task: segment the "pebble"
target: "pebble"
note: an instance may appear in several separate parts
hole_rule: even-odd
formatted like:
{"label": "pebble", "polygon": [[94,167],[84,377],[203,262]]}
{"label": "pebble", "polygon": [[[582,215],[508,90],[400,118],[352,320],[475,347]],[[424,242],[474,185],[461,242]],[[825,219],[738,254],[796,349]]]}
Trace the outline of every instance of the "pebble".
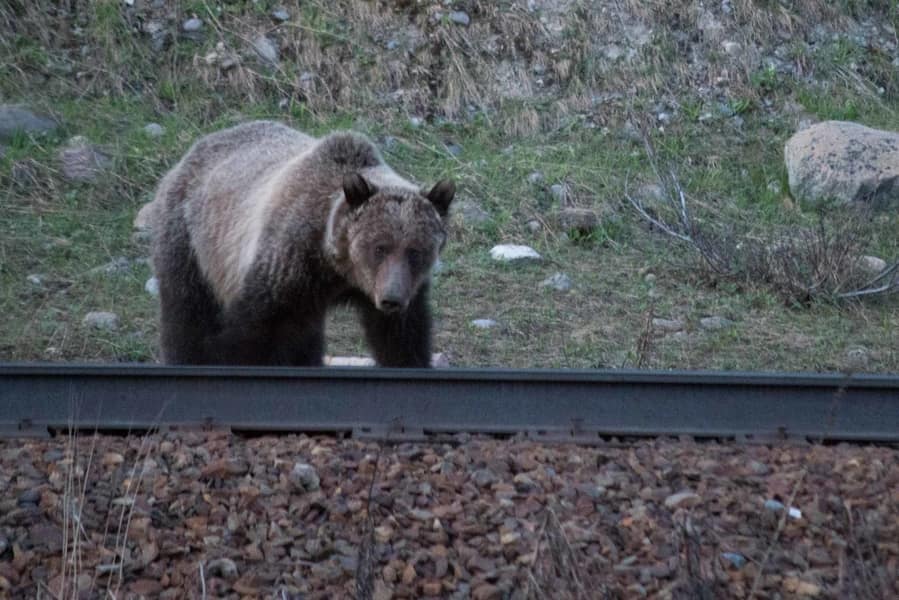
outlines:
{"label": "pebble", "polygon": [[568,199],[569,195],[568,187],[562,184],[553,184],[550,188],[550,192],[554,200],[555,200],[561,204],[565,202]]}
{"label": "pebble", "polygon": [[147,293],[154,297],[159,297],[159,283],[157,277],[150,277],[146,282],[144,288]]}
{"label": "pebble", "polygon": [[494,246],[490,251],[491,256],[494,260],[503,261],[520,261],[539,260],[543,257],[535,250],[529,246],[508,244]]}
{"label": "pebble", "polygon": [[254,39],[252,46],[254,50],[261,59],[266,63],[273,66],[278,64],[279,60],[279,54],[278,49],[274,43],[265,35],[261,35]]}
{"label": "pebble", "polygon": [[653,328],[664,332],[674,332],[681,331],[684,327],[684,322],[680,320],[660,318],[652,318],[652,324]]}
{"label": "pebble", "polygon": [[562,292],[570,291],[572,284],[570,277],[566,274],[559,272],[544,280],[541,285],[545,287],[551,287],[556,290]]}
{"label": "pebble", "polygon": [[290,18],[290,14],[284,7],[280,7],[273,10],[271,14],[272,17],[275,21],[282,22],[288,21]]}
{"label": "pebble", "polygon": [[457,144],[453,143],[448,143],[450,144],[446,144],[446,148],[449,153],[454,157],[459,157],[462,153],[462,147]]}
{"label": "pebble", "polygon": [[462,11],[452,11],[449,15],[450,20],[454,23],[459,25],[468,26],[470,23],[470,16],[466,12]]}
{"label": "pebble", "polygon": [[479,329],[489,329],[494,327],[498,324],[495,320],[491,319],[476,319],[471,321],[471,325]]}
{"label": "pebble", "polygon": [[423,120],[421,117],[413,116],[409,118],[409,123],[411,127],[416,129],[422,126],[423,124]]}
{"label": "pebble", "polygon": [[143,129],[146,135],[153,138],[157,138],[162,136],[165,132],[165,128],[157,123],[148,123]]}
{"label": "pebble", "polygon": [[182,30],[186,32],[196,32],[200,30],[203,26],[203,21],[198,18],[191,18],[186,20],[182,24]]}
{"label": "pebble", "polygon": [[528,183],[532,185],[536,185],[542,183],[544,179],[544,175],[539,171],[534,171],[527,176]]}
{"label": "pebble", "polygon": [[118,316],[115,313],[102,311],[94,311],[86,314],[82,321],[83,325],[100,330],[114,330],[118,328],[119,320]]}
{"label": "pebble", "polygon": [[713,316],[700,319],[700,328],[711,331],[724,329],[732,326],[734,323],[730,320],[720,316]]}
{"label": "pebble", "polygon": [[725,561],[736,569],[740,569],[745,566],[747,562],[746,558],[742,555],[738,553],[730,552],[724,552],[720,555]]}
{"label": "pebble", "polygon": [[865,255],[859,258],[858,263],[859,268],[872,275],[877,275],[887,268],[887,263],[884,259],[874,256]]}
{"label": "pebble", "polygon": [[299,490],[310,492],[320,489],[320,479],[317,472],[313,466],[305,463],[295,463],[291,475],[291,479]]}
{"label": "pebble", "polygon": [[44,276],[40,274],[29,274],[26,278],[28,282],[37,287],[42,287],[44,283]]}
{"label": "pebble", "polygon": [[539,221],[535,219],[530,219],[532,220],[527,221],[526,226],[530,232],[536,234],[542,229],[542,225]]}
{"label": "pebble", "polygon": [[678,508],[682,507],[689,508],[701,503],[701,497],[694,492],[689,490],[685,490],[668,496],[663,503],[668,508]]}

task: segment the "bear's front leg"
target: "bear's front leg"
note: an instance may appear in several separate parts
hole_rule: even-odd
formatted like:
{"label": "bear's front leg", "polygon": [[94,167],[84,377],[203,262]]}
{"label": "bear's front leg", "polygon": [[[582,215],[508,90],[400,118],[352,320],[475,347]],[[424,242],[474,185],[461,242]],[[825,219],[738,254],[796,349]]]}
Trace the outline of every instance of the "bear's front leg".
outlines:
{"label": "bear's front leg", "polygon": [[385,313],[377,309],[369,301],[361,306],[361,318],[367,341],[379,366],[386,367],[406,367],[427,368],[431,367],[431,317],[428,299],[428,289],[425,285],[411,301],[406,310],[400,313]]}

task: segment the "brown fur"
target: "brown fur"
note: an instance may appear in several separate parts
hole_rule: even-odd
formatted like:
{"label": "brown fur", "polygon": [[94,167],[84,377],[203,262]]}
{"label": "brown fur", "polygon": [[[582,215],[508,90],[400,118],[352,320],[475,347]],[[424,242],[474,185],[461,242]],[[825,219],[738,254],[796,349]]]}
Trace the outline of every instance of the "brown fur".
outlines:
{"label": "brown fur", "polygon": [[168,363],[232,363],[321,365],[324,351],[324,319],[328,307],[347,300],[359,308],[367,339],[379,364],[386,366],[430,366],[430,313],[428,295],[430,270],[446,240],[445,217],[454,193],[453,183],[443,181],[427,193],[390,170],[373,144],[362,135],[340,131],[318,140],[278,123],[259,120],[202,137],[161,181],[155,200],[154,268],[160,283],[162,359]]}

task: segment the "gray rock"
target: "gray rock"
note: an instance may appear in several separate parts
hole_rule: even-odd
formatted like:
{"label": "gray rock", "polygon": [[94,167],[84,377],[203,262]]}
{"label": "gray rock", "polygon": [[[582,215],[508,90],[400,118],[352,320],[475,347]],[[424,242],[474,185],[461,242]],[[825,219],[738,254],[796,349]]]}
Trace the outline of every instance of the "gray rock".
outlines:
{"label": "gray rock", "polygon": [[683,507],[686,508],[693,507],[701,502],[701,497],[694,492],[689,490],[685,490],[671,495],[666,498],[664,502],[665,508],[674,509]]}
{"label": "gray rock", "polygon": [[721,552],[721,558],[728,564],[736,569],[740,569],[747,564],[747,559],[742,555],[738,553],[730,552]]}
{"label": "gray rock", "polygon": [[561,209],[558,216],[560,226],[565,231],[569,231],[574,230],[585,233],[589,233],[600,225],[601,220],[599,214],[595,211],[591,209],[571,207]]}
{"label": "gray rock", "polygon": [[535,261],[543,258],[534,249],[528,246],[509,244],[495,245],[490,251],[491,257],[495,260],[506,262]]}
{"label": "gray rock", "polygon": [[545,287],[551,287],[556,290],[562,292],[566,292],[570,290],[572,286],[571,278],[566,274],[559,272],[544,280],[541,285]]}
{"label": "gray rock", "polygon": [[668,333],[680,331],[684,328],[684,322],[676,319],[654,318],[652,320],[652,327],[657,330]]}
{"label": "gray rock", "polygon": [[491,470],[484,468],[473,471],[471,475],[472,481],[479,487],[486,487],[491,485],[497,481],[497,477]]}
{"label": "gray rock", "polygon": [[865,272],[867,274],[871,276],[877,275],[887,268],[888,265],[886,261],[878,257],[865,255],[867,256],[862,256],[858,259],[857,264],[858,268]]}
{"label": "gray rock", "polygon": [[165,132],[165,128],[157,123],[148,123],[143,129],[146,135],[153,138],[157,138],[162,136]]}
{"label": "gray rock", "polygon": [[839,121],[825,121],[811,126],[795,134],[787,141],[784,151],[790,189],[795,199],[815,205],[831,200],[842,204],[863,203],[878,207],[899,206],[899,133],[877,130],[854,123]]}
{"label": "gray rock", "polygon": [[278,7],[272,11],[271,16],[275,21],[280,22],[284,22],[290,20],[290,14],[286,9],[282,7]]}
{"label": "gray rock", "polygon": [[41,274],[29,274],[25,279],[32,285],[39,288],[44,286],[45,276]]}
{"label": "gray rock", "polygon": [[391,39],[387,41],[386,46],[387,50],[396,50],[399,46],[400,44],[398,40],[394,39]]}
{"label": "gray rock", "polygon": [[295,463],[290,476],[291,480],[300,491],[317,491],[320,487],[320,479],[315,468],[311,465],[304,463]]}
{"label": "gray rock", "polygon": [[124,257],[118,257],[107,263],[91,269],[87,272],[94,275],[98,274],[111,275],[118,275],[126,273],[131,270],[132,264],[128,258]]}
{"label": "gray rock", "polygon": [[560,205],[564,205],[567,201],[570,195],[570,191],[567,185],[561,184],[553,184],[550,188],[550,192],[554,200],[556,200]]}
{"label": "gray rock", "polygon": [[153,20],[149,20],[143,27],[143,31],[150,36],[150,42],[152,50],[158,53],[164,50],[172,38],[171,32],[163,21]]}
{"label": "gray rock", "polygon": [[476,319],[471,321],[471,325],[479,329],[489,329],[494,327],[498,324],[495,320],[491,319]]}
{"label": "gray rock", "polygon": [[159,283],[157,277],[150,277],[146,282],[144,288],[147,293],[154,297],[159,297]]}
{"label": "gray rock", "polygon": [[700,328],[707,330],[719,330],[731,327],[734,323],[729,319],[719,316],[711,316],[711,317],[700,318]]}
{"label": "gray rock", "polygon": [[449,15],[450,20],[454,23],[459,25],[468,26],[470,23],[470,16],[466,12],[462,11],[452,11]]}
{"label": "gray rock", "polygon": [[32,135],[48,134],[54,131],[58,126],[55,121],[47,117],[38,115],[21,105],[14,105],[0,104],[0,140],[8,140],[14,137],[19,132]]}
{"label": "gray rock", "polygon": [[734,56],[738,56],[742,51],[742,45],[737,42],[729,41],[722,42],[722,46],[725,52],[729,55]]}
{"label": "gray rock", "polygon": [[101,330],[114,330],[118,328],[119,320],[118,316],[114,313],[110,312],[97,311],[87,313],[81,322],[85,326]]}
{"label": "gray rock", "polygon": [[459,145],[454,143],[446,144],[446,149],[452,156],[457,157],[462,154],[462,147]]}
{"label": "gray rock", "polygon": [[463,223],[471,225],[480,225],[489,222],[491,219],[490,215],[476,202],[469,200],[463,200],[457,205],[456,212]]}
{"label": "gray rock", "polygon": [[198,18],[191,18],[186,20],[182,24],[182,30],[186,32],[191,33],[200,31],[203,27],[203,21]]}
{"label": "gray rock", "polygon": [[279,51],[276,45],[265,35],[260,35],[252,42],[253,49],[263,62],[271,66],[277,66],[279,63]]}
{"label": "gray rock", "polygon": [[543,182],[545,176],[539,171],[534,171],[527,176],[527,180],[529,184],[533,185],[537,185]]}
{"label": "gray rock", "polygon": [[110,156],[95,146],[89,143],[87,139],[81,136],[75,136],[69,140],[68,144],[58,152],[58,156],[64,176],[71,181],[86,182],[94,181],[100,173],[112,167],[112,160]]}
{"label": "gray rock", "polygon": [[864,369],[868,367],[871,359],[871,352],[866,348],[862,346],[855,346],[847,349],[845,353],[845,361],[847,366],[853,369]]}
{"label": "gray rock", "polygon": [[539,221],[535,219],[530,219],[532,220],[527,221],[526,226],[530,232],[536,234],[542,229],[542,225]]}
{"label": "gray rock", "polygon": [[417,129],[417,128],[421,127],[423,123],[423,119],[421,117],[413,116],[409,118],[409,122],[410,126]]}

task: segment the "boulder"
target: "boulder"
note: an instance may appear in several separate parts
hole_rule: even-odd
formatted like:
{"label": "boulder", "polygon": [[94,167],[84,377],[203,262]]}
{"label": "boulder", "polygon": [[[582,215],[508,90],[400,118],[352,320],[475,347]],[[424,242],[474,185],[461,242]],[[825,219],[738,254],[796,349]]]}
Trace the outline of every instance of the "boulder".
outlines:
{"label": "boulder", "polygon": [[832,201],[845,205],[863,203],[879,208],[899,206],[899,133],[877,130],[851,122],[827,121],[812,126],[793,135],[785,145],[785,158],[791,192],[796,199],[813,206]]}

